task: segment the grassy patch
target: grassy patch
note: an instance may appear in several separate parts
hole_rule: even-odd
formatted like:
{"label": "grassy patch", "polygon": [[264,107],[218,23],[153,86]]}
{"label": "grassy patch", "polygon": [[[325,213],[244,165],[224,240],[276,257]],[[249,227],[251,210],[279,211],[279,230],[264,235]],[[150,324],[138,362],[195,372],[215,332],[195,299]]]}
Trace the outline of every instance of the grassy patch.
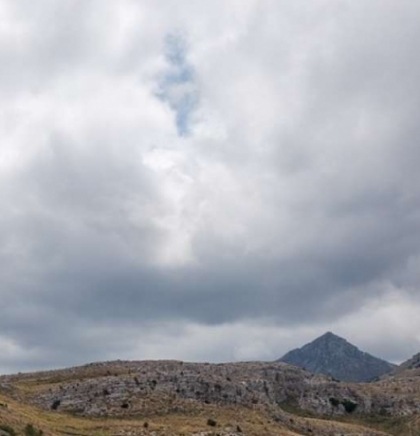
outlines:
{"label": "grassy patch", "polygon": [[286,412],[300,417],[313,418],[317,416],[312,412],[308,410],[305,410],[301,408],[296,400],[292,399],[287,399],[279,404],[280,408]]}
{"label": "grassy patch", "polygon": [[397,436],[406,435],[410,435],[410,428],[417,431],[415,434],[420,434],[420,427],[418,426],[414,427],[412,424],[413,418],[382,416],[378,414],[360,414],[354,417],[344,416],[336,419],[342,422],[361,425]]}

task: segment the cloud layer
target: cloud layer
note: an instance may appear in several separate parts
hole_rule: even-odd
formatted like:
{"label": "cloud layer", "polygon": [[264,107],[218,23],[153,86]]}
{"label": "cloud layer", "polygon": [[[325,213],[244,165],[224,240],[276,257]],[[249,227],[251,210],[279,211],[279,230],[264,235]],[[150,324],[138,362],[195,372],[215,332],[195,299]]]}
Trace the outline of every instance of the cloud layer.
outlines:
{"label": "cloud layer", "polygon": [[0,3],[0,264],[0,372],[60,366],[112,358],[175,358],[190,360],[274,359],[326,330],[333,330],[370,352],[397,362],[420,350],[420,323],[416,321],[420,303],[420,159],[418,109],[420,102],[418,47],[420,7],[409,1],[279,1],[130,1],[78,0],[65,2],[9,0]]}

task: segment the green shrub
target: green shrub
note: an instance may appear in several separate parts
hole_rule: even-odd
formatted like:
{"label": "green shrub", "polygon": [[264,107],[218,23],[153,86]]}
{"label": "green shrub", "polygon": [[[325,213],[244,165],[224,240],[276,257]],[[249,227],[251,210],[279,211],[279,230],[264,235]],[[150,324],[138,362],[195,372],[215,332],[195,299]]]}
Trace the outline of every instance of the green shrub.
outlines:
{"label": "green shrub", "polygon": [[214,427],[217,425],[217,422],[214,420],[210,418],[207,421],[207,425]]}
{"label": "green shrub", "polygon": [[357,407],[357,403],[354,403],[353,401],[346,399],[341,402],[341,403],[344,407],[344,408],[347,413],[351,413],[355,411]]}
{"label": "green shrub", "polygon": [[61,403],[61,401],[60,400],[56,400],[52,403],[51,408],[51,410],[57,410]]}
{"label": "green shrub", "polygon": [[10,426],[8,425],[0,425],[0,430],[2,430],[7,433],[11,436],[15,436],[16,434],[15,430]]}
{"label": "green shrub", "polygon": [[328,399],[330,400],[329,401],[333,407],[338,407],[340,403],[339,400],[333,397],[332,397]]}
{"label": "green shrub", "polygon": [[25,435],[26,436],[41,436],[43,435],[43,431],[40,429],[35,428],[32,424],[27,424],[24,431]]}

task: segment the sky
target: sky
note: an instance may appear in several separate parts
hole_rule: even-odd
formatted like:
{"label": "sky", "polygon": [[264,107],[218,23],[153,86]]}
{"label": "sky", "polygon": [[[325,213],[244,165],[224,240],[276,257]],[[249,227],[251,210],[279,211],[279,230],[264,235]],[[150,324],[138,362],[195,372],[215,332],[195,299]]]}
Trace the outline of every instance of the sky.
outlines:
{"label": "sky", "polygon": [[420,4],[409,0],[245,0],[38,0],[0,0],[0,373],[60,367],[113,359],[177,359],[192,361],[272,360],[330,330],[366,351],[394,362],[401,362],[420,351],[420,52]]}

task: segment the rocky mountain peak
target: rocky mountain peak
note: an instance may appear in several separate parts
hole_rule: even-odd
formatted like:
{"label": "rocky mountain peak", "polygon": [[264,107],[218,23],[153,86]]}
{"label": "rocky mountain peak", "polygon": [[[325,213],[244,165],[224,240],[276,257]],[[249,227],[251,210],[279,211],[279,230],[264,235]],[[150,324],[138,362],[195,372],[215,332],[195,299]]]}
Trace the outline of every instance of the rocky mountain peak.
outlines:
{"label": "rocky mountain peak", "polygon": [[358,348],[343,338],[338,336],[331,332],[327,332],[313,341],[288,353],[279,360],[305,369],[312,372],[327,375],[340,380],[362,382],[369,381],[393,370],[394,366],[390,363],[359,350]]}
{"label": "rocky mountain peak", "polygon": [[353,347],[355,347],[351,344],[345,339],[329,331],[328,331],[307,345],[314,344],[345,344]]}

